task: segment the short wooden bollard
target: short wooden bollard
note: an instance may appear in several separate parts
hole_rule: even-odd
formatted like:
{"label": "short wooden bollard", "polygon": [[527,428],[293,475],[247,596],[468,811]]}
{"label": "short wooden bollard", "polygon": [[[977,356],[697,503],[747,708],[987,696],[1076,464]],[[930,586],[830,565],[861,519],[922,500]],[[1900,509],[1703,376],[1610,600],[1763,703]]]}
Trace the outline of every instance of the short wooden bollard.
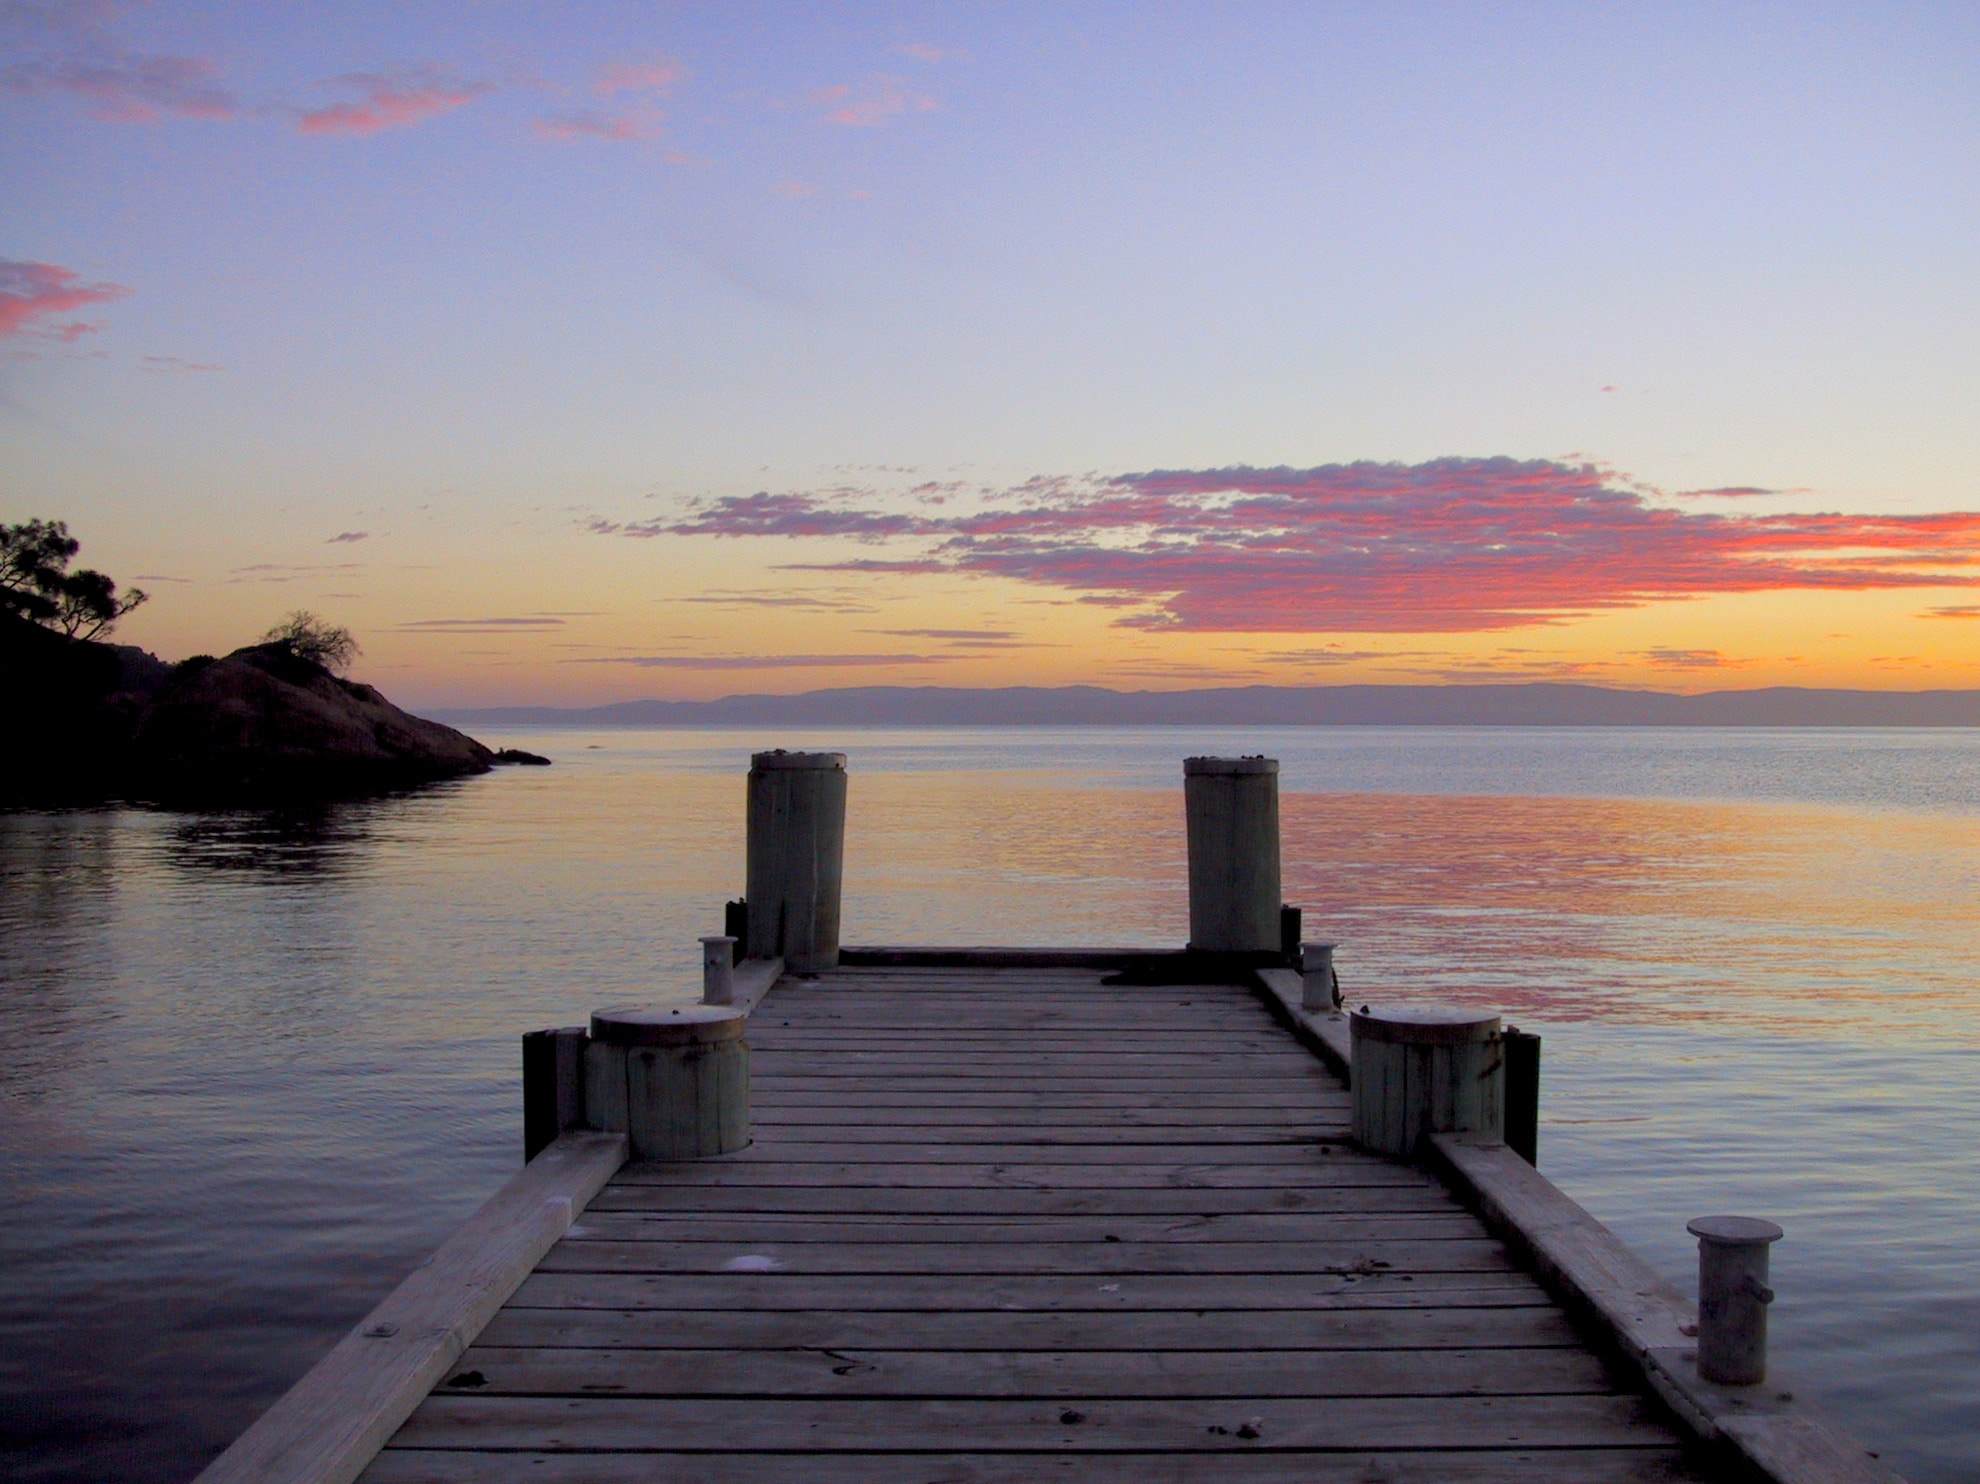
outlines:
{"label": "short wooden bollard", "polygon": [[1353,1138],[1366,1149],[1395,1156],[1411,1156],[1430,1133],[1459,1132],[1503,1138],[1503,1070],[1500,1017],[1456,1008],[1374,1009],[1364,1006],[1350,1016]]}
{"label": "short wooden bollard", "polygon": [[1784,1236],[1781,1227],[1764,1219],[1736,1216],[1711,1216],[1690,1220],[1686,1229],[1699,1239],[1698,1372],[1704,1380],[1729,1385],[1758,1385],[1766,1375],[1767,1309],[1775,1297],[1768,1283],[1770,1245]]}
{"label": "short wooden bollard", "polygon": [[627,1133],[634,1158],[669,1160],[702,1158],[738,1150],[749,1144],[749,1052],[743,1036],[747,1013],[733,1006],[699,1005],[680,1007],[632,1007],[603,1010],[593,1014],[586,1056],[586,1106],[592,1128]]}
{"label": "short wooden bollard", "polygon": [[1184,762],[1191,950],[1214,953],[1279,953],[1280,947],[1281,872],[1277,760],[1261,757],[1225,758],[1191,757]]}
{"label": "short wooden bollard", "polygon": [[735,937],[724,934],[704,936],[700,939],[703,951],[703,1003],[713,1005],[728,1005],[734,1002],[734,963]]}
{"label": "short wooden bollard", "polygon": [[1329,942],[1308,942],[1299,945],[1299,964],[1302,976],[1302,991],[1301,1008],[1308,1011],[1323,1013],[1337,1010],[1340,1001],[1333,961],[1336,944]]}
{"label": "short wooden bollard", "polygon": [[754,754],[748,780],[746,862],[747,945],[751,957],[783,958],[788,969],[804,973],[834,967],[838,964],[847,780],[845,754],[778,751]]}

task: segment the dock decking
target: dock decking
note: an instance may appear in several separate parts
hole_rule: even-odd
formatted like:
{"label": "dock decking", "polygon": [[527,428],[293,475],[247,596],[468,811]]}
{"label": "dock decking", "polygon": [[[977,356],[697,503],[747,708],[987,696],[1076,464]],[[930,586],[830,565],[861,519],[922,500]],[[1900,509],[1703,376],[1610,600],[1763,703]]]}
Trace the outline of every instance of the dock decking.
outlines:
{"label": "dock decking", "polygon": [[861,967],[781,980],[751,1016],[754,1145],[702,1162],[625,1165],[362,1474],[374,1484],[477,1480],[857,1481],[1180,1480],[1646,1481],[1700,1478],[1674,1427],[1583,1344],[1562,1310],[1431,1174],[1357,1152],[1348,1141],[1348,1093],[1245,987],[1114,985],[1097,968]]}

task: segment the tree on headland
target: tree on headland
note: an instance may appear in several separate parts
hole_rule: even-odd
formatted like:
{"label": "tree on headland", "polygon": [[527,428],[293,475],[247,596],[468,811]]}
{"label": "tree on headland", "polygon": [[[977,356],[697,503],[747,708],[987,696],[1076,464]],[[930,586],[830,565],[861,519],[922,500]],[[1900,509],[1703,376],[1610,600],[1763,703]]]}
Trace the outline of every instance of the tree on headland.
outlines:
{"label": "tree on headland", "polygon": [[333,625],[308,610],[295,610],[261,636],[263,643],[281,645],[294,654],[334,673],[344,670],[361,650],[349,629]]}
{"label": "tree on headland", "polygon": [[67,570],[81,544],[70,536],[65,522],[33,519],[23,523],[0,526],[0,612],[30,621],[78,639],[92,639],[112,628],[119,619],[147,600],[148,595],[137,588],[119,596],[116,583],[105,574],[91,569]]}

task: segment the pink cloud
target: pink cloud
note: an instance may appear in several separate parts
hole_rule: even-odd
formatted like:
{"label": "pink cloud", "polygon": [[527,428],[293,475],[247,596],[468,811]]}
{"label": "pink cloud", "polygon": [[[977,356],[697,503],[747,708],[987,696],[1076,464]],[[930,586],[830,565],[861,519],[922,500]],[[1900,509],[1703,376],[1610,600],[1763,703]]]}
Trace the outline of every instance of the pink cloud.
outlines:
{"label": "pink cloud", "polygon": [[686,68],[676,59],[657,57],[648,61],[619,64],[604,68],[597,72],[591,91],[600,96],[609,96],[621,92],[667,92],[686,77]]}
{"label": "pink cloud", "polygon": [[637,142],[657,138],[664,119],[658,110],[638,109],[619,113],[603,113],[585,110],[535,120],[530,127],[537,137],[555,142],[567,143],[590,139],[608,142]]}
{"label": "pink cloud", "polygon": [[940,47],[923,43],[904,43],[894,47],[892,51],[930,65],[938,64],[948,60],[962,60],[965,54],[957,49]]}
{"label": "pink cloud", "polygon": [[211,121],[231,120],[238,114],[238,99],[220,83],[217,67],[203,59],[171,55],[141,56],[112,51],[89,56],[17,63],[0,70],[0,88],[19,93],[62,92],[89,100],[94,117],[111,122],[152,124],[168,116]]}
{"label": "pink cloud", "polygon": [[1000,577],[1071,592],[1081,601],[1122,608],[1123,626],[1212,632],[1460,632],[1506,629],[1664,601],[1731,593],[1802,590],[1867,590],[1980,585],[1980,577],[1956,570],[1980,566],[1980,511],[1931,515],[1735,514],[1668,509],[1595,466],[1536,460],[1447,458],[1414,465],[1365,462],[1311,468],[1154,471],[1099,480],[1031,480],[976,514],[945,516],[876,509],[870,495],[848,490],[727,497],[697,504],[682,517],[600,528],[630,535],[770,536],[916,542],[922,551],[907,560],[804,563],[806,570],[929,571]]}
{"label": "pink cloud", "polygon": [[429,69],[402,69],[381,73],[350,73],[336,80],[338,85],[359,93],[356,99],[301,112],[296,127],[303,133],[367,136],[390,128],[408,127],[451,111],[493,90],[493,83],[448,81]]}
{"label": "pink cloud", "polygon": [[79,322],[60,326],[41,326],[35,322],[131,295],[131,289],[112,283],[83,284],[75,271],[46,263],[0,259],[0,336],[14,336],[37,332],[70,343],[96,328]]}
{"label": "pink cloud", "polygon": [[814,184],[795,180],[790,180],[777,183],[772,188],[774,193],[787,199],[796,200],[812,198],[820,194],[820,187]]}
{"label": "pink cloud", "polygon": [[857,90],[842,84],[821,89],[811,95],[808,102],[827,110],[822,116],[825,122],[849,127],[879,127],[906,113],[935,111],[937,105],[932,97],[912,90],[902,78],[877,73],[865,80]]}

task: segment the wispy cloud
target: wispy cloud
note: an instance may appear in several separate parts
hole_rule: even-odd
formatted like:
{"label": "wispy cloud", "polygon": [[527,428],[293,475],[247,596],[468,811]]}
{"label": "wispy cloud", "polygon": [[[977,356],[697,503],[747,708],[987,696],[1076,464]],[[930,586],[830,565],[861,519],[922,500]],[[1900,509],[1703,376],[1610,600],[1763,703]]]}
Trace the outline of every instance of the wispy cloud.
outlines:
{"label": "wispy cloud", "polygon": [[919,665],[948,662],[961,656],[945,655],[855,653],[847,654],[744,655],[738,656],[682,655],[641,655],[579,659],[571,663],[626,664],[646,668],[697,670],[830,669],[853,667]]}
{"label": "wispy cloud", "polygon": [[904,78],[886,74],[873,74],[857,85],[838,84],[819,89],[806,97],[805,103],[822,111],[820,116],[824,122],[838,126],[868,128],[883,126],[906,114],[936,111],[937,105],[932,96],[914,89]]}
{"label": "wispy cloud", "polygon": [[297,128],[303,133],[355,136],[368,136],[388,129],[409,127],[452,111],[494,90],[494,83],[451,79],[430,67],[414,67],[375,72],[353,72],[335,79],[332,85],[356,94],[356,98],[302,111],[297,118]]}
{"label": "wispy cloud", "polygon": [[723,497],[709,505],[699,524],[658,519],[628,524],[594,520],[589,528],[598,533],[643,537],[697,533],[730,535],[837,536],[868,540],[918,533],[929,526],[925,519],[910,515],[843,508],[839,494],[772,494],[760,492],[751,495]]}
{"label": "wispy cloud", "polygon": [[752,607],[861,614],[875,611],[872,604],[854,597],[815,592],[765,591],[730,591],[716,590],[698,595],[666,599],[661,601],[712,605],[723,607]]}
{"label": "wispy cloud", "polygon": [[880,628],[863,631],[893,637],[910,637],[962,642],[1000,644],[1016,640],[1016,632],[1004,629]]}
{"label": "wispy cloud", "polygon": [[1923,618],[1946,619],[1980,619],[1980,604],[1969,604],[1965,605],[1948,605],[1931,608],[1917,616]]}
{"label": "wispy cloud", "polygon": [[196,361],[176,356],[164,355],[145,355],[140,360],[144,369],[161,373],[212,373],[224,371],[225,367],[218,363]]}
{"label": "wispy cloud", "polygon": [[891,49],[896,53],[933,66],[951,60],[966,60],[966,53],[957,48],[939,46],[925,43],[911,42],[897,45]]}
{"label": "wispy cloud", "polygon": [[1653,666],[1662,668],[1695,669],[1736,668],[1752,663],[1748,660],[1729,658],[1719,650],[1658,646],[1634,652],[1636,657]]}
{"label": "wispy cloud", "polygon": [[638,108],[611,113],[589,110],[579,110],[537,119],[532,122],[531,130],[539,138],[560,143],[570,143],[589,140],[617,143],[630,143],[657,139],[663,131],[664,117],[657,109]]}
{"label": "wispy cloud", "polygon": [[1385,651],[1353,650],[1340,646],[1327,646],[1274,651],[1259,654],[1258,659],[1263,663],[1291,668],[1322,667],[1398,659],[1397,655]]}
{"label": "wispy cloud", "polygon": [[355,543],[368,539],[371,534],[367,531],[345,531],[331,537],[326,544],[342,544]]}
{"label": "wispy cloud", "polygon": [[1712,488],[1671,492],[1676,498],[1746,498],[1784,494],[1795,492],[1770,488],[1747,486],[1727,486]]}
{"label": "wispy cloud", "polygon": [[537,632],[562,628],[566,621],[562,617],[546,615],[470,618],[448,618],[408,621],[388,626],[385,631],[403,633],[453,634],[462,633],[510,633]]}
{"label": "wispy cloud", "polygon": [[1121,608],[1120,625],[1153,629],[1268,632],[1476,632],[1552,622],[1655,602],[1720,594],[1799,590],[1880,590],[1980,584],[1980,511],[1919,515],[1741,514],[1673,509],[1597,466],[1541,460],[1447,458],[1414,465],[1366,462],[1315,467],[1153,471],[1105,478],[1040,478],[1004,492],[971,514],[890,511],[872,491],[834,490],[726,497],[693,504],[683,514],[625,527],[602,521],[593,529],[629,535],[769,536],[914,543],[921,549],[902,559],[855,559],[791,565],[807,570],[937,572],[999,577],[1073,592],[1080,601]]}
{"label": "wispy cloud", "polygon": [[236,117],[240,107],[234,94],[220,83],[218,71],[211,63],[199,58],[160,55],[120,57],[104,61],[21,62],[0,69],[0,88],[17,93],[62,92],[89,100],[91,115],[106,122],[153,124],[170,117],[222,122]]}
{"label": "wispy cloud", "polygon": [[80,322],[58,325],[43,324],[48,319],[129,296],[133,290],[113,283],[84,284],[76,271],[48,263],[0,259],[0,338],[33,334],[71,342],[95,328]]}
{"label": "wispy cloud", "polygon": [[590,90],[598,96],[607,97],[626,92],[667,93],[686,77],[686,68],[678,59],[658,55],[650,59],[611,64],[597,70]]}

